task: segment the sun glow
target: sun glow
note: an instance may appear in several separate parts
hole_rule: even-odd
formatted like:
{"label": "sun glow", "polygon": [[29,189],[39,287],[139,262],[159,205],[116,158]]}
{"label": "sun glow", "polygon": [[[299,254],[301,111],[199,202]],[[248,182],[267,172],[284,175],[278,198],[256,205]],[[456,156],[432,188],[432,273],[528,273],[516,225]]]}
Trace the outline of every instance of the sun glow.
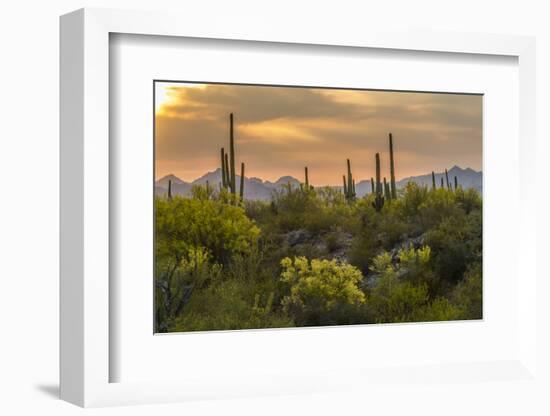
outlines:
{"label": "sun glow", "polygon": [[163,107],[173,104],[177,101],[178,97],[177,89],[186,88],[204,88],[207,86],[204,84],[186,83],[177,83],[159,82],[155,82],[155,112],[158,114],[162,112]]}

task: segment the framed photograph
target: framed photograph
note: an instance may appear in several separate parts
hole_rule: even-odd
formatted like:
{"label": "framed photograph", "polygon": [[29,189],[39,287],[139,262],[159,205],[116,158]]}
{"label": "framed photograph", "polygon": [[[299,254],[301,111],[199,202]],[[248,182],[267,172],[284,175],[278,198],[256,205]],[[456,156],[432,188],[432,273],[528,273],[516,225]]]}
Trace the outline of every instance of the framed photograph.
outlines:
{"label": "framed photograph", "polygon": [[[377,91],[352,89],[202,83],[178,81],[154,81],[155,197],[154,222],[155,333],[482,319],[482,94]],[[384,131],[391,125],[394,133]]]}
{"label": "framed photograph", "polygon": [[436,383],[450,386],[441,397],[453,397],[452,383],[462,383],[478,390],[500,382],[537,385],[535,231],[533,184],[528,178],[535,161],[533,119],[535,112],[534,39],[476,34],[363,32],[352,35],[312,30],[306,34],[269,25],[236,35],[229,24],[206,28],[192,22],[185,26],[172,14],[83,9],[61,17],[61,397],[82,407],[366,389],[383,394],[389,384],[397,390],[420,384],[428,391]]}

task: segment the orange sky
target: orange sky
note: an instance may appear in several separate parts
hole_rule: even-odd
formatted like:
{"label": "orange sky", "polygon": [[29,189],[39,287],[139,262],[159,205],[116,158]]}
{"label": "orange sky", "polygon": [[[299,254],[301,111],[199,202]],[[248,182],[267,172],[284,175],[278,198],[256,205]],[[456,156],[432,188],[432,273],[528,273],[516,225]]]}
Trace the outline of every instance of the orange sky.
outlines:
{"label": "orange sky", "polygon": [[237,167],[244,161],[246,165],[246,176],[275,181],[281,176],[290,175],[302,180],[304,166],[308,166],[311,183],[316,186],[339,185],[346,170],[346,159],[350,157],[354,176],[359,181],[374,176],[374,154],[381,153],[382,175],[389,177],[388,132],[393,133],[396,171],[397,179],[444,169],[457,165],[482,170],[482,96],[476,95],[413,93],[282,87],[251,86],[220,84],[192,84],[155,82],[156,179],[170,173],[189,182],[219,167],[220,147],[228,148],[229,134],[229,113],[233,112],[235,119],[235,142]]}

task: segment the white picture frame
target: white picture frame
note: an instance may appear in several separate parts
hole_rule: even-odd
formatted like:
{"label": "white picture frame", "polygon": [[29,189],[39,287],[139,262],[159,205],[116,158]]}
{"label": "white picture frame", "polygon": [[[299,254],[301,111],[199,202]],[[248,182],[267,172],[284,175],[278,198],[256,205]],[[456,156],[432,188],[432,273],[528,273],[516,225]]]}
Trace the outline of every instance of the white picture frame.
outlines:
{"label": "white picture frame", "polygon": [[[110,315],[109,278],[112,261],[109,250],[110,208],[110,173],[113,169],[109,155],[109,35],[114,33],[235,40],[343,47],[374,48],[460,54],[504,55],[517,58],[519,70],[519,177],[518,256],[522,272],[517,295],[518,344],[517,353],[498,361],[464,363],[418,364],[413,376],[425,381],[458,380],[480,385],[485,378],[538,383],[536,354],[537,338],[535,235],[536,228],[534,186],[528,175],[535,164],[535,42],[533,38],[502,35],[452,33],[392,32],[371,31],[358,28],[347,32],[329,33],[320,28],[307,31],[283,30],[275,24],[235,28],[231,23],[220,20],[207,27],[188,19],[176,14],[92,9],[83,9],[61,17],[61,340],[61,398],[83,407],[191,400],[198,398],[236,397],[269,394],[319,392],[370,386],[406,379],[412,372],[386,368],[357,371],[343,368],[330,370],[330,377],[321,380],[313,374],[279,374],[263,380],[235,380],[233,374],[221,374],[217,381],[207,377],[178,381],[134,382],[110,382],[110,366],[117,357],[110,348]],[[477,372],[484,376],[472,377]]]}

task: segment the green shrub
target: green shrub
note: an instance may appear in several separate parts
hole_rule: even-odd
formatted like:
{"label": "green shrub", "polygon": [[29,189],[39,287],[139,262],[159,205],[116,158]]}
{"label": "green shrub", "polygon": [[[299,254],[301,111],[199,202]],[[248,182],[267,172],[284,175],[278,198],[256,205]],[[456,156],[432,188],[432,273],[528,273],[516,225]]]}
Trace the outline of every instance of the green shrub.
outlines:
{"label": "green shrub", "polygon": [[476,264],[466,272],[463,280],[458,283],[452,294],[452,299],[459,311],[459,319],[482,319],[482,275],[481,264]]}
{"label": "green shrub", "polygon": [[175,197],[173,199],[155,198],[156,216],[156,255],[158,260],[167,257],[179,259],[193,247],[204,247],[212,256],[216,262],[226,263],[233,254],[250,252],[257,240],[261,230],[246,216],[243,208],[238,206],[230,205],[218,200]]}
{"label": "green shrub", "polygon": [[165,256],[156,259],[155,266],[155,323],[157,332],[165,332],[168,326],[176,316],[180,315],[195,290],[199,290],[207,284],[218,281],[221,276],[222,267],[218,264],[212,262],[209,254],[203,247],[191,247],[182,257],[171,257]]}
{"label": "green shrub", "polygon": [[426,284],[416,286],[409,282],[405,281],[400,281],[395,272],[388,272],[383,275],[371,291],[367,301],[367,305],[372,321],[378,323],[405,322],[414,321],[414,313],[419,309],[427,304],[428,300],[428,290]]}
{"label": "green shrub", "polygon": [[280,279],[289,285],[290,294],[284,298],[282,302],[284,310],[294,317],[295,321],[301,325],[317,325],[330,321],[332,311],[337,313],[341,307],[350,306],[358,306],[365,302],[365,295],[357,284],[364,278],[358,269],[346,263],[340,263],[335,260],[324,260],[314,259],[310,261],[304,257],[297,257],[293,259],[285,258],[281,261],[282,270]]}
{"label": "green shrub", "polygon": [[426,322],[445,321],[461,319],[460,310],[447,299],[443,297],[438,297],[430,303],[420,307],[413,312],[411,321],[416,322]]}
{"label": "green shrub", "polygon": [[459,188],[456,192],[456,199],[459,205],[464,211],[467,215],[471,212],[475,210],[481,210],[482,204],[481,198],[478,192],[474,189],[470,188],[466,190]]}
{"label": "green shrub", "polygon": [[249,299],[250,293],[247,282],[240,280],[228,280],[197,292],[191,300],[184,313],[176,318],[169,331],[183,332],[188,331],[223,330],[290,327],[296,325],[291,319],[273,308],[273,295],[268,292],[256,295]]}
{"label": "green shrub", "polygon": [[427,232],[426,237],[426,243],[432,248],[433,256],[433,268],[435,272],[448,286],[455,285],[463,276],[469,264],[479,260],[481,255],[481,218],[479,214],[475,215],[471,214],[466,218],[464,215],[455,217],[450,217],[442,220],[440,224]]}
{"label": "green shrub", "polygon": [[432,302],[431,289],[438,281],[430,268],[431,247],[425,246],[419,249],[407,248],[399,250],[396,257],[398,261],[394,265],[390,253],[384,252],[374,258],[371,270],[379,276],[379,280],[368,296],[367,306],[371,319],[375,322],[404,322],[431,321],[451,319],[457,319],[458,311],[444,298],[436,298]]}

